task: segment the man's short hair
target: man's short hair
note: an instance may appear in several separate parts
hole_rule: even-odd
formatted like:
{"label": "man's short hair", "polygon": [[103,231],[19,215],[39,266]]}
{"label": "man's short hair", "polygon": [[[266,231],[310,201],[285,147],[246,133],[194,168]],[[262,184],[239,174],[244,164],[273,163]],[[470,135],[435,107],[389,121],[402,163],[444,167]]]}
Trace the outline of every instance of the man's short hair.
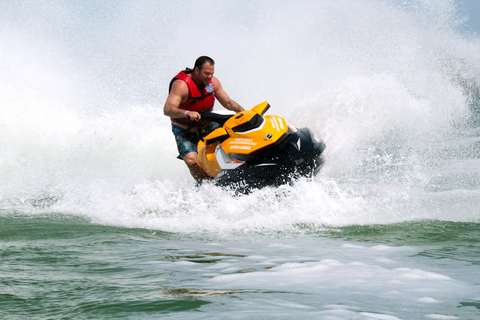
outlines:
{"label": "man's short hair", "polygon": [[206,62],[213,66],[215,63],[213,59],[207,56],[202,56],[198,58],[197,59],[195,62],[194,69],[199,68],[199,70],[203,70],[202,69]]}

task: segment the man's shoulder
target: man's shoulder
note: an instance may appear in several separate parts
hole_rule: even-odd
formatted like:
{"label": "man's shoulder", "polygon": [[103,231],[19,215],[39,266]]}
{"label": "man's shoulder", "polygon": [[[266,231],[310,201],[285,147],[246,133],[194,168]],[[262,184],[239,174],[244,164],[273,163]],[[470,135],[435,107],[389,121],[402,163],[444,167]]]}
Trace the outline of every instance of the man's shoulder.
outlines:
{"label": "man's shoulder", "polygon": [[221,84],[219,80],[214,76],[213,75],[212,82],[214,89],[219,88],[221,88]]}
{"label": "man's shoulder", "polygon": [[188,83],[187,85],[186,81],[177,81],[179,80],[183,80],[177,78],[172,81],[171,90],[171,92],[175,92],[177,94],[186,94],[188,95],[189,90]]}

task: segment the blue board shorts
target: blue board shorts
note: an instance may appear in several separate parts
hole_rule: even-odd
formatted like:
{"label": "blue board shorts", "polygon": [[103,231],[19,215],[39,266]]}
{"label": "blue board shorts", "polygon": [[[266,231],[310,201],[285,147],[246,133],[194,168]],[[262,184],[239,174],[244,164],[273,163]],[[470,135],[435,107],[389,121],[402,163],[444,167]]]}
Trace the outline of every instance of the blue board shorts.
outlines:
{"label": "blue board shorts", "polygon": [[196,132],[189,132],[188,130],[182,129],[173,125],[172,126],[172,131],[175,137],[179,154],[178,159],[184,159],[185,155],[191,152],[197,152],[197,146],[201,136],[203,137],[219,127],[220,127],[218,123],[214,122],[210,122],[207,126],[202,129]]}

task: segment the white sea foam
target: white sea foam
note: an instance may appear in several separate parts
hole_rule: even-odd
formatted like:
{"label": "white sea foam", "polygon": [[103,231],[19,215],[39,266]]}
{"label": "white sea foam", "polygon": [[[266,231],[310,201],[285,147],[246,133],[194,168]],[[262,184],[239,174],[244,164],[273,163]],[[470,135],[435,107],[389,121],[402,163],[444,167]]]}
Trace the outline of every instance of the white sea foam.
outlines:
{"label": "white sea foam", "polygon": [[[114,4],[87,10],[88,21],[78,13],[78,7],[66,5],[55,7],[31,3],[25,9],[11,2],[5,9],[13,15],[2,16],[1,43],[2,78],[0,95],[1,155],[0,159],[1,203],[3,209],[30,213],[56,211],[85,215],[100,223],[183,232],[222,230],[226,232],[235,231],[297,232],[306,226],[311,227],[385,223],[422,219],[440,219],[462,221],[478,221],[478,179],[465,180],[465,172],[479,165],[469,152],[473,142],[463,122],[469,115],[469,89],[479,83],[480,42],[459,32],[464,18],[450,1],[418,1],[402,5],[387,1],[344,1],[290,3],[264,10],[265,4],[204,4],[215,19],[200,18],[195,29],[172,28],[172,18],[183,13],[181,6],[164,7],[147,2]],[[216,73],[231,96],[247,108],[267,99],[272,105],[270,112],[284,116],[294,125],[309,127],[327,143],[326,164],[314,181],[301,181],[293,187],[266,189],[241,197],[233,197],[231,193],[208,184],[196,189],[184,164],[175,158],[177,152],[168,121],[162,110],[170,77],[201,54],[209,54],[217,60]],[[204,47],[200,30],[223,30],[210,42],[208,52],[181,50],[187,42],[191,48]],[[192,13],[200,4],[191,4]],[[465,146],[458,150],[458,140]]]}

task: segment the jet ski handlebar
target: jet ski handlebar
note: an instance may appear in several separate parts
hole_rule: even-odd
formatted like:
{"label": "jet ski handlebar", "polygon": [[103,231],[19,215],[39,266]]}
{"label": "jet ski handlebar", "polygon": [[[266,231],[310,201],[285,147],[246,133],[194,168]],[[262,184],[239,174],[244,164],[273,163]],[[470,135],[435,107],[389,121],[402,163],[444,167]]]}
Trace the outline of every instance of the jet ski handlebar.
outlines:
{"label": "jet ski handlebar", "polygon": [[[225,122],[233,116],[236,114],[222,114],[211,112],[199,112],[201,116],[201,119],[204,120],[211,122],[215,122],[219,124],[221,126],[223,126]],[[187,118],[189,118],[188,116],[187,114]]]}

